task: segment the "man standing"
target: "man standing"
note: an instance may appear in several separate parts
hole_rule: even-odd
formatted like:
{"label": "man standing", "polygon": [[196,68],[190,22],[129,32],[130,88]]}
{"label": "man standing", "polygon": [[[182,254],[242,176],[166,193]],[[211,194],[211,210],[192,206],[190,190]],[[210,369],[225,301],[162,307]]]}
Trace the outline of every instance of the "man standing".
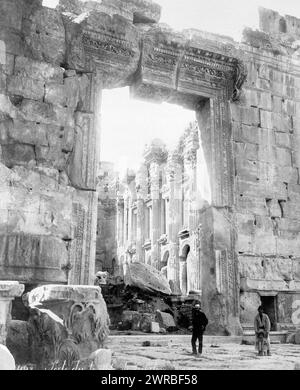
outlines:
{"label": "man standing", "polygon": [[207,317],[201,309],[201,305],[199,301],[197,301],[194,306],[192,310],[192,332],[193,330],[191,343],[192,343],[193,354],[197,355],[197,349],[196,344],[198,338],[199,343],[198,352],[200,354],[202,354],[203,339],[203,334],[208,323]]}
{"label": "man standing", "polygon": [[265,349],[266,349],[267,355],[271,357],[270,346],[270,340],[269,336],[270,328],[271,327],[269,318],[267,314],[263,313],[263,307],[259,305],[258,309],[258,313],[255,318],[254,322],[254,326],[256,338],[256,342],[255,345],[259,356],[263,356],[264,354]]}

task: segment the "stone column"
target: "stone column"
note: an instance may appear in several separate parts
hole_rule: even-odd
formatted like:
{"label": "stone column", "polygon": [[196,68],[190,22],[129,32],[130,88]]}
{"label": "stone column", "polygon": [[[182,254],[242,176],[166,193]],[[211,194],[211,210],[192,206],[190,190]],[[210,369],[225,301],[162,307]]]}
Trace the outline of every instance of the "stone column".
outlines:
{"label": "stone column", "polygon": [[6,340],[8,323],[11,319],[11,308],[12,302],[15,297],[20,297],[24,290],[24,285],[14,281],[0,281],[0,344],[6,344]]}
{"label": "stone column", "polygon": [[169,156],[166,169],[167,181],[169,189],[169,195],[167,232],[169,244],[168,278],[173,281],[174,286],[178,291],[179,287],[179,243],[178,234],[181,229],[182,211],[182,157],[176,152],[171,153]]}
{"label": "stone column", "polygon": [[127,247],[128,241],[128,236],[127,232],[129,232],[129,229],[127,228],[128,224],[128,199],[127,195],[124,199],[124,228],[123,245],[125,247]]}
{"label": "stone column", "polygon": [[136,177],[136,182],[137,204],[137,228],[136,247],[136,251],[137,260],[144,263],[145,261],[145,252],[143,248],[144,243],[146,238],[145,235],[146,224],[145,215],[145,201],[147,194],[147,169],[146,165],[142,164],[137,172]]}
{"label": "stone column", "polygon": [[[119,197],[118,196],[117,203],[117,233],[117,246],[118,250],[123,246],[123,232],[124,228],[123,224],[124,220],[124,202],[123,198]],[[119,273],[122,266],[122,265],[120,262],[120,256],[119,256],[118,257],[118,267]],[[118,255],[119,255],[119,252],[118,251]]]}
{"label": "stone column", "polygon": [[71,241],[69,253],[69,261],[71,269],[68,275],[68,284],[93,284],[95,273],[96,238],[97,222],[97,211],[98,195],[96,191],[96,183],[97,171],[99,166],[100,150],[100,118],[101,108],[102,86],[100,79],[96,73],[90,76],[90,96],[85,102],[81,110],[75,112],[75,119],[76,135],[74,148],[68,174],[72,185],[76,190],[73,202],[72,214],[74,233],[74,239]]}
{"label": "stone column", "polygon": [[150,174],[151,188],[152,210],[152,223],[150,235],[151,235],[151,261],[153,266],[157,268],[160,259],[159,256],[159,246],[158,241],[160,237],[160,207],[159,184],[159,165],[156,161],[150,163]]}

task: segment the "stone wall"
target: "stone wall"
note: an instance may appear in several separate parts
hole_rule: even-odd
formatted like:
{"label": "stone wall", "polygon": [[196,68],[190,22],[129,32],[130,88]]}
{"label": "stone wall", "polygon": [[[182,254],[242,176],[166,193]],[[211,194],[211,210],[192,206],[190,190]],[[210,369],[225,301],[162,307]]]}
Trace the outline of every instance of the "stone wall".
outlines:
{"label": "stone wall", "polygon": [[[272,11],[260,9],[260,24],[263,32],[245,29],[242,47],[248,74],[239,103],[231,105],[231,114],[235,161],[235,180],[234,185],[236,226],[238,234],[237,248],[239,259],[240,274],[244,291],[279,291],[278,303],[280,307],[279,322],[291,321],[291,295],[286,294],[300,292],[300,276],[299,272],[300,262],[300,178],[299,174],[300,142],[300,54],[299,47],[300,29],[290,29],[290,17],[284,18]],[[241,301],[242,311],[241,315],[247,323],[249,313],[256,309],[259,299],[249,292],[247,299],[242,293]],[[282,28],[283,24],[287,26],[283,32]]]}
{"label": "stone wall", "polygon": [[95,218],[92,213],[96,206],[97,198],[95,190],[96,145],[94,133],[92,104],[96,103],[91,86],[92,74],[65,67],[66,47],[66,31],[61,12],[41,6],[42,1],[28,0],[2,0],[0,6],[0,195],[0,279],[10,278],[28,283],[57,282],[89,283],[93,275],[93,261],[95,246],[91,226],[95,225]]}

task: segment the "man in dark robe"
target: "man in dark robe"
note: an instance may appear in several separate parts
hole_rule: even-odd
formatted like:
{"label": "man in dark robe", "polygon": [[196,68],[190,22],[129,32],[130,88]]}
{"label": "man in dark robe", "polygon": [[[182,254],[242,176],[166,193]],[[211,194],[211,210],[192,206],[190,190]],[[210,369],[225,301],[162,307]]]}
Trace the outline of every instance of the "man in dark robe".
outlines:
{"label": "man in dark robe", "polygon": [[203,334],[205,330],[208,323],[207,317],[201,309],[201,304],[197,301],[194,306],[192,310],[192,337],[191,341],[193,352],[193,354],[197,355],[197,349],[196,345],[197,339],[199,342],[198,353],[202,355],[203,339]]}

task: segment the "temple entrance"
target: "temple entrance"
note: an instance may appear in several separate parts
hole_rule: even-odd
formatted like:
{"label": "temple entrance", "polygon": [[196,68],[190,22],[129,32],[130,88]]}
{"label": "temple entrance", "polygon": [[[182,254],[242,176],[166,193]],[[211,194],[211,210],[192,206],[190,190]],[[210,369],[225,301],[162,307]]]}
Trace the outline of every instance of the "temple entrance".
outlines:
{"label": "temple entrance", "polygon": [[276,331],[277,329],[278,316],[277,313],[277,296],[261,296],[261,303],[265,314],[267,314],[270,320],[271,324],[271,331]]}

